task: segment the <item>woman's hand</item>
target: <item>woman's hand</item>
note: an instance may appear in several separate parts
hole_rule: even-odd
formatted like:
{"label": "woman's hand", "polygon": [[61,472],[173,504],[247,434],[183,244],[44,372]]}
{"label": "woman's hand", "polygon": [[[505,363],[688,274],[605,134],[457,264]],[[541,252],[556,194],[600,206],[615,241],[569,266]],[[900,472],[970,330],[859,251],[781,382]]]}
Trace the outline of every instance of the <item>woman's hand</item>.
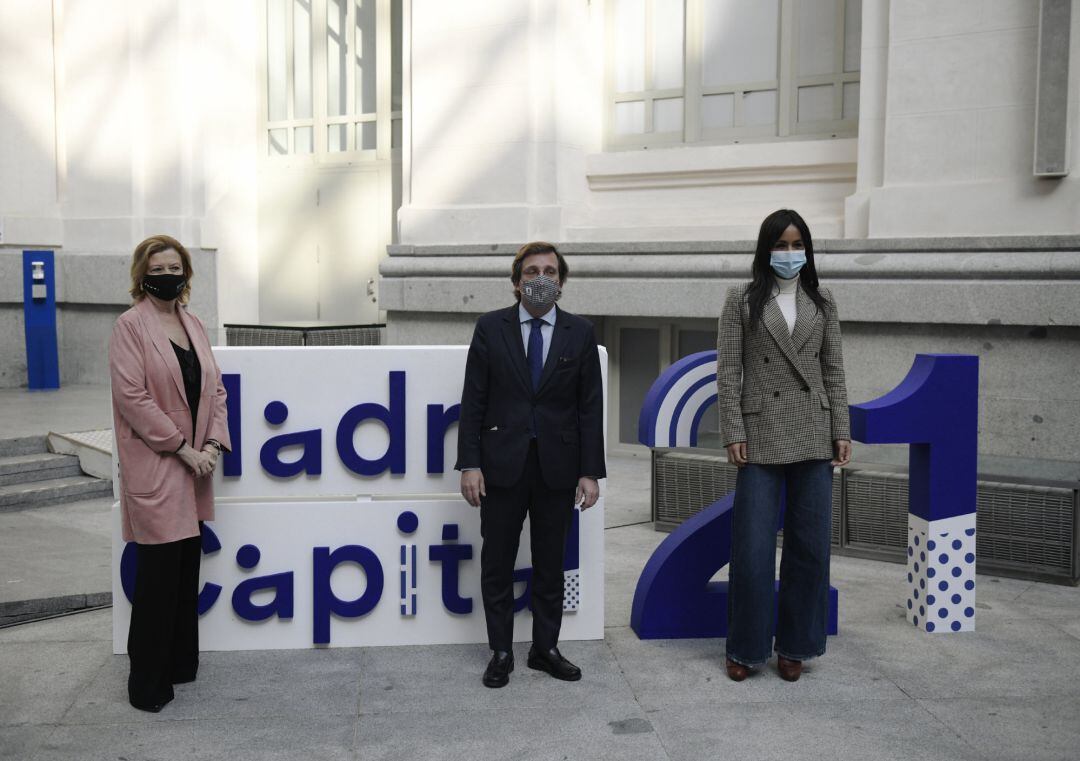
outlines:
{"label": "woman's hand", "polygon": [[187,468],[197,477],[201,477],[209,474],[213,472],[213,466],[208,455],[204,452],[197,451],[185,443],[183,447],[176,453]]}
{"label": "woman's hand", "polygon": [[839,439],[833,441],[835,457],[830,463],[835,467],[847,465],[850,462],[852,449],[850,440],[846,440]]}
{"label": "woman's hand", "polygon": [[209,459],[209,474],[212,474],[216,467],[220,454],[220,450],[212,444],[208,443],[203,446],[202,451]]}
{"label": "woman's hand", "polygon": [[733,464],[740,468],[747,464],[746,453],[746,442],[736,442],[726,446],[728,463]]}

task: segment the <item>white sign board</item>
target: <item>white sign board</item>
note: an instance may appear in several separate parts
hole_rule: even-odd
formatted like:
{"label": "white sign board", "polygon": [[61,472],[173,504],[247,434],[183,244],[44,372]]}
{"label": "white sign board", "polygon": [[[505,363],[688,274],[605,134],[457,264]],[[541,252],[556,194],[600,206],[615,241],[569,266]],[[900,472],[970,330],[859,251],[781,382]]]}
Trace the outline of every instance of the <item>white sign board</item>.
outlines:
{"label": "white sign board", "polygon": [[[216,518],[204,531],[200,602],[200,647],[205,650],[234,650],[485,642],[486,632],[480,589],[480,512],[460,499],[456,470],[456,405],[460,397],[467,347],[216,348],[214,352],[230,392],[229,415],[234,454],[223,457],[215,476]],[[603,638],[603,496],[594,508],[576,515],[568,544],[562,640]],[[113,579],[114,653],[125,653],[135,548],[121,541],[119,505],[114,506]],[[532,638],[528,607],[529,537],[526,520],[517,565],[515,639]],[[607,354],[600,348],[606,400]]]}

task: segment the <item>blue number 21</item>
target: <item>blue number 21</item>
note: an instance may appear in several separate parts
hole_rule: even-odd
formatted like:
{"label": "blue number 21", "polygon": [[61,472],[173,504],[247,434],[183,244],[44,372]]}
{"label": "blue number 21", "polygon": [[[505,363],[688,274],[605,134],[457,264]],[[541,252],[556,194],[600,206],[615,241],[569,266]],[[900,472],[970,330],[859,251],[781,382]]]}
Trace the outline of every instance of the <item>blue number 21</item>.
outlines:
{"label": "blue number 21", "polygon": [[[975,591],[975,526],[978,398],[978,356],[919,354],[906,378],[895,389],[876,400],[850,407],[853,439],[866,443],[909,443],[909,514],[907,558],[907,620],[927,632],[974,629]],[[653,553],[639,578],[631,611],[631,626],[640,638],[724,637],[727,630],[727,583],[709,580],[730,561],[732,492],[704,509],[674,530]],[[716,396],[697,395],[699,409],[685,403],[715,363],[715,352],[702,352],[675,363],[657,379],[645,400],[639,421],[639,441],[652,447],[689,446],[695,439],[704,408],[715,403]],[[837,632],[837,590],[830,589],[829,634]]]}

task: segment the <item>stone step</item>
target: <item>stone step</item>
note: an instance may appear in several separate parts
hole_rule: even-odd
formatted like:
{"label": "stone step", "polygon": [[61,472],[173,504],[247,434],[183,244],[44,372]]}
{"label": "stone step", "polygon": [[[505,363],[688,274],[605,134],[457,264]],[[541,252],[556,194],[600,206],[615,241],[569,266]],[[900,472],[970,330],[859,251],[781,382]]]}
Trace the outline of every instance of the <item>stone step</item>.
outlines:
{"label": "stone step", "polygon": [[43,481],[0,486],[0,511],[5,511],[112,496],[112,486],[111,482],[87,476],[73,476]]}
{"label": "stone step", "polygon": [[0,486],[48,480],[83,475],[78,458],[74,456],[44,453],[6,457],[0,457]]}
{"label": "stone step", "polygon": [[31,436],[29,437],[24,437],[0,439],[0,457],[11,457],[30,454],[45,453],[48,451],[46,436]]}

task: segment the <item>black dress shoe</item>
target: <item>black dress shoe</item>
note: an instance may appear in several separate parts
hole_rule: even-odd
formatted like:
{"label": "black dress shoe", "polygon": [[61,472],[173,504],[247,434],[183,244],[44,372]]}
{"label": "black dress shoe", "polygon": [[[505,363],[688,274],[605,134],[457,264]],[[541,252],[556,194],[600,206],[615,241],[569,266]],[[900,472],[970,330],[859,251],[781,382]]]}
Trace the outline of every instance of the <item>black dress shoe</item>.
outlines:
{"label": "black dress shoe", "polygon": [[161,711],[168,702],[171,702],[171,698],[160,703],[144,705],[129,701],[131,706],[139,710],[152,713],[157,713]]}
{"label": "black dress shoe", "polygon": [[503,651],[495,651],[485,670],[482,680],[483,685],[489,688],[501,688],[509,682],[509,674],[514,670],[514,658],[512,653]]}
{"label": "black dress shoe", "polygon": [[581,670],[563,657],[556,647],[544,652],[533,645],[529,652],[527,664],[529,668],[544,671],[557,679],[568,681],[576,681],[581,679]]}

